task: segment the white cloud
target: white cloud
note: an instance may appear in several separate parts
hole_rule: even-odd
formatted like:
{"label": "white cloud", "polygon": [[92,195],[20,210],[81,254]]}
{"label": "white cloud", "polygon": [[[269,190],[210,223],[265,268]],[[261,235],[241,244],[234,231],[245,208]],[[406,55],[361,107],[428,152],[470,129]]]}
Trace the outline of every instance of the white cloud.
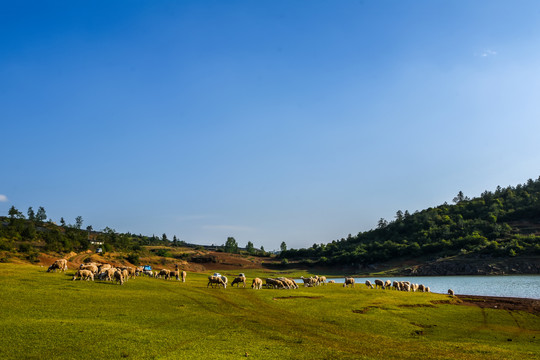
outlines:
{"label": "white cloud", "polygon": [[497,52],[495,50],[489,49],[485,49],[487,50],[482,51],[480,55],[480,57],[489,57],[497,55]]}
{"label": "white cloud", "polygon": [[7,196],[2,194],[0,194],[0,202],[7,202],[8,200]]}

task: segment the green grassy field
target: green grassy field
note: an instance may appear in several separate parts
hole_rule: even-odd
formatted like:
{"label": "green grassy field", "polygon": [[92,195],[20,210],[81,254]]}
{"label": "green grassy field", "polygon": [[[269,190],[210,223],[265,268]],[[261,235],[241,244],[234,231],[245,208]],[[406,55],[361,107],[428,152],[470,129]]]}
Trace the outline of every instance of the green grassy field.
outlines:
{"label": "green grassy field", "polygon": [[[66,273],[46,273],[43,267],[7,264],[0,264],[0,358],[6,359],[237,359],[246,357],[259,359],[540,359],[540,316],[524,312],[488,309],[439,302],[452,300],[446,295],[374,290],[358,285],[353,289],[332,284],[315,288],[302,288],[295,290],[253,290],[249,288],[207,289],[206,274],[188,273],[188,281],[184,283],[142,277],[129,281],[123,286],[102,282],[70,281],[73,270]],[[247,270],[248,280],[253,277]]]}

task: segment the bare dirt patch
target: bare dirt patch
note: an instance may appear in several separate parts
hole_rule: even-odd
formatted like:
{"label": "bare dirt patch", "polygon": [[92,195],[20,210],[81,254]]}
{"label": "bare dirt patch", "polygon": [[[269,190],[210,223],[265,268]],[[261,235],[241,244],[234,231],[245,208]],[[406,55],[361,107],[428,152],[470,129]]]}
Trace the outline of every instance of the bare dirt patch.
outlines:
{"label": "bare dirt patch", "polygon": [[324,297],[322,296],[289,296],[285,297],[274,297],[273,300],[283,300],[298,299],[302,298],[309,299],[319,299]]}
{"label": "bare dirt patch", "polygon": [[435,308],[436,306],[432,304],[402,304],[397,306],[400,306],[398,307],[411,308],[422,307]]}
{"label": "bare dirt patch", "polygon": [[540,315],[540,300],[538,299],[523,298],[503,297],[485,296],[467,295],[456,295],[461,301],[461,305],[470,306],[476,306],[482,308],[489,308],[496,309],[524,311],[539,315]]}
{"label": "bare dirt patch", "polygon": [[379,307],[375,306],[370,306],[360,309],[353,309],[352,311],[353,313],[364,314],[366,313],[372,309],[376,309]]}

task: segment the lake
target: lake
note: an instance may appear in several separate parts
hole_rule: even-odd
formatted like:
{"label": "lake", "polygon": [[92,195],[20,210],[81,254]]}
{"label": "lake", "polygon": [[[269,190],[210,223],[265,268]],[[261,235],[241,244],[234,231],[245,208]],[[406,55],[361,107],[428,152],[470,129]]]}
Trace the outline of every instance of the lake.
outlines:
{"label": "lake", "polygon": [[[384,281],[388,279],[400,281],[409,281],[412,283],[423,284],[430,287],[431,292],[447,294],[448,289],[453,289],[456,294],[478,295],[508,297],[516,297],[540,299],[540,275],[510,275],[506,276],[427,276],[377,277]],[[355,284],[364,286],[365,281],[370,280],[373,284],[375,277],[355,277]],[[331,278],[337,283],[343,283],[345,278]],[[300,287],[304,282],[300,279],[295,279]]]}

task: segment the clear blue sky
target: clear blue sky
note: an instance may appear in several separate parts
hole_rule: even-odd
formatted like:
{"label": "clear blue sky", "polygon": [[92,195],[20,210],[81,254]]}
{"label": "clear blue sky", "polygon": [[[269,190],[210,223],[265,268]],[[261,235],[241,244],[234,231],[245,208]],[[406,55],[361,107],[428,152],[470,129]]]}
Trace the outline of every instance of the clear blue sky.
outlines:
{"label": "clear blue sky", "polygon": [[48,218],[74,223],[77,215],[97,230],[108,226],[122,232],[176,236],[185,241],[204,244],[222,244],[232,235],[242,247],[249,241],[268,250],[277,249],[282,241],[295,248],[328,242],[375,227],[379,218],[392,219],[397,210],[419,210],[451,201],[460,189],[470,198],[500,186],[516,185],[540,176],[540,1],[289,1],[0,1],[0,214],[6,215],[12,204],[25,213],[29,206],[46,208]]}

